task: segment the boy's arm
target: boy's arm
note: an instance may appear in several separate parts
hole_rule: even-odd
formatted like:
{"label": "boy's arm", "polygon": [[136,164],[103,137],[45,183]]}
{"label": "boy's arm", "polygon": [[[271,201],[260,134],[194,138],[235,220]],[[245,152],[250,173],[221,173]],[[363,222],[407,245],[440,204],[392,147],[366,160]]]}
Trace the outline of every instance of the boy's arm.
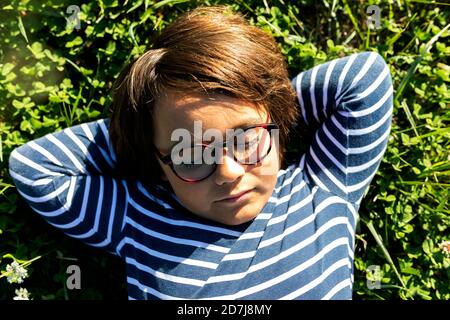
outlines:
{"label": "boy's arm", "polygon": [[109,140],[108,130],[109,118],[74,126],[42,137],[27,143],[13,150],[9,159],[9,171],[18,191],[35,211],[45,218],[48,223],[60,229],[69,236],[79,239],[92,246],[99,247],[117,255],[116,247],[121,238],[123,224],[127,203],[127,188],[125,180],[117,180],[107,175],[113,172],[115,164],[115,156]]}
{"label": "boy's arm", "polygon": [[379,166],[387,146],[391,125],[393,105],[393,91],[391,75],[388,67],[384,60],[379,54],[372,52],[363,52],[328,62],[301,73],[292,80],[292,84],[296,89],[304,122],[300,124],[309,127],[319,127],[315,134],[312,144],[301,161],[305,171],[314,182],[320,187],[359,205],[364,193],[372,180]]}

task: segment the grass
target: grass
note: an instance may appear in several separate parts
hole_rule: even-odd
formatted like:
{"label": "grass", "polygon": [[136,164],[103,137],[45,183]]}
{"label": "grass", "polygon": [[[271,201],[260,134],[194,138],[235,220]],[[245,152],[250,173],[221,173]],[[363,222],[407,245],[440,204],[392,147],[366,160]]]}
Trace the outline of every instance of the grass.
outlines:
{"label": "grass", "polygon": [[[440,244],[449,240],[450,212],[450,92],[449,4],[441,1],[409,0],[381,1],[316,0],[268,1],[171,0],[160,1],[128,0],[120,4],[118,0],[79,2],[81,29],[66,27],[66,8],[74,1],[38,0],[15,0],[0,7],[0,258],[0,299],[12,299],[17,286],[4,282],[6,265],[14,259],[33,262],[27,266],[30,276],[23,282],[34,299],[126,299],[125,283],[116,281],[125,277],[121,261],[70,239],[48,226],[31,211],[12,185],[7,169],[7,159],[13,149],[30,140],[69,126],[106,117],[109,113],[112,84],[124,64],[150,48],[152,37],[167,26],[178,14],[196,6],[226,3],[245,14],[250,21],[273,35],[277,40],[288,62],[291,76],[316,65],[339,57],[366,50],[379,52],[389,64],[395,89],[393,124],[386,155],[361,205],[356,241],[354,299],[450,299],[450,257],[440,249]],[[84,276],[83,291],[67,291],[65,285],[67,267],[75,259],[82,267]],[[369,266],[380,266],[381,289],[369,289],[367,283]],[[377,5],[380,9],[380,28],[368,28],[368,5]]]}

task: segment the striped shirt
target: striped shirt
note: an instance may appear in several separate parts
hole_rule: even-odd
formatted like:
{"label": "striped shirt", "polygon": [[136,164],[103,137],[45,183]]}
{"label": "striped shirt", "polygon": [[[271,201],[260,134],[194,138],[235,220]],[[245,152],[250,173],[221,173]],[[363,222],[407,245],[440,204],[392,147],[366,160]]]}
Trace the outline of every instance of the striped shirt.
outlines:
{"label": "striped shirt", "polygon": [[126,263],[129,299],[352,299],[355,229],[360,203],[379,166],[387,145],[391,124],[393,104],[392,81],[388,66],[378,53],[362,52],[322,64],[301,73],[291,80],[297,93],[305,125],[318,128],[309,149],[286,168],[279,170],[276,185],[270,198],[254,220],[237,226],[228,226],[189,214],[174,193],[160,185],[145,184],[137,180],[120,180],[113,178],[116,159],[108,134],[109,118],[70,127],[24,144],[12,152],[9,161],[10,174],[21,196],[50,224],[72,237],[120,256]]}

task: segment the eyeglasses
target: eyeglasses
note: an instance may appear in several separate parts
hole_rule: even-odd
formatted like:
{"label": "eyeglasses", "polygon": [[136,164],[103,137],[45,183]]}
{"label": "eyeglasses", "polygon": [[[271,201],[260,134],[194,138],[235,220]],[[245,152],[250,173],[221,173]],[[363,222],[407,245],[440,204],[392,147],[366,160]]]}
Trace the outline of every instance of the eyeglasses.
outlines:
{"label": "eyeglasses", "polygon": [[[260,162],[271,152],[273,131],[278,130],[278,126],[274,123],[266,123],[262,124],[257,124],[241,129],[237,129],[237,132],[229,139],[223,143],[213,143],[209,144],[201,143],[179,148],[179,152],[173,160],[173,147],[169,154],[165,156],[160,153],[158,149],[154,148],[157,155],[164,164],[169,166],[176,176],[187,182],[198,182],[207,178],[213,174],[217,168],[217,164],[221,162],[224,148],[227,148],[227,155],[230,155],[230,148],[232,151],[233,157],[236,162],[245,165],[255,164]],[[180,162],[179,159],[187,159]],[[227,147],[231,144],[231,148]]]}

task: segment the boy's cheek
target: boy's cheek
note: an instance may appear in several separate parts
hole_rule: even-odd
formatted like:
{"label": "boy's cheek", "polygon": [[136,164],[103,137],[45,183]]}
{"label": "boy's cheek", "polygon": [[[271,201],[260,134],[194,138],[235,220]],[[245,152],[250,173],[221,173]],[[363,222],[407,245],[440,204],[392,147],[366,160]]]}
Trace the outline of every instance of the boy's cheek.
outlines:
{"label": "boy's cheek", "polygon": [[262,177],[267,176],[272,176],[277,175],[280,168],[280,161],[279,156],[277,152],[271,152],[267,158],[263,160],[260,167],[258,169],[256,173]]}
{"label": "boy's cheek", "polygon": [[273,164],[269,166],[262,166],[258,173],[257,174],[263,178],[265,177],[276,176],[279,170],[278,171],[278,166],[279,165]]}

